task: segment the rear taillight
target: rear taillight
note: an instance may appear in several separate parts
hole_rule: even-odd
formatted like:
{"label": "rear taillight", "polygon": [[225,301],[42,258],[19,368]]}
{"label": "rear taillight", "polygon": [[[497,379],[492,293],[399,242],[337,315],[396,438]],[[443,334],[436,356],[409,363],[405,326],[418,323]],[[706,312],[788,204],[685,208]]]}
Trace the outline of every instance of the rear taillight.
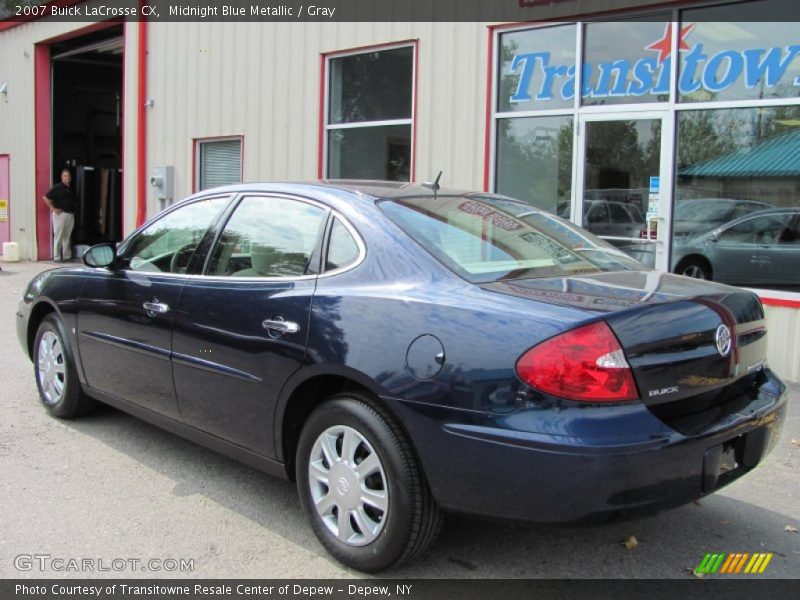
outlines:
{"label": "rear taillight", "polygon": [[588,402],[620,402],[637,400],[639,396],[632,371],[625,358],[624,353],[616,337],[603,320],[564,333],[545,341],[529,350],[517,361],[516,370],[518,377],[533,388],[551,395],[572,400]]}

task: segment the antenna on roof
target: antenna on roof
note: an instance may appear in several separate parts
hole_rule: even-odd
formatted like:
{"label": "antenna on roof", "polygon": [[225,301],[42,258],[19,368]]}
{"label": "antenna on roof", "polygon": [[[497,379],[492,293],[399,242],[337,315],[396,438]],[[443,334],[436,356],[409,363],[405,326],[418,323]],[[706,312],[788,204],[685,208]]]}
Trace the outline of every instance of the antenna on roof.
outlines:
{"label": "antenna on roof", "polygon": [[439,182],[442,175],[441,169],[436,178],[433,182],[426,182],[422,183],[422,186],[432,190],[435,196],[440,187]]}

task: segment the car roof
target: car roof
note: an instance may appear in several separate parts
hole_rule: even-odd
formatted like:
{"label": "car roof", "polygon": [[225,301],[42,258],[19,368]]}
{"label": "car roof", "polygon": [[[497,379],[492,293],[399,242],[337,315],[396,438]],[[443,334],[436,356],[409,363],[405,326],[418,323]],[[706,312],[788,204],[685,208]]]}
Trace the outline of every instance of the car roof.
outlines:
{"label": "car roof", "polygon": [[630,202],[618,200],[598,199],[592,199],[584,202],[591,205],[594,204],[606,204],[610,205],[613,204],[619,205],[626,206],[634,205],[636,203],[634,201],[630,201]]}
{"label": "car roof", "polygon": [[[450,197],[454,196],[465,197],[491,196],[527,205],[531,211],[544,212],[523,201],[481,191],[450,188],[441,188],[434,192],[430,186],[418,183],[375,180],[345,180],[327,179],[306,181],[268,181],[239,183],[205,189],[171,204],[164,211],[173,210],[183,205],[199,200],[221,195],[242,193],[295,195],[322,202],[352,218],[356,213],[375,208],[378,201],[384,199],[423,198]],[[148,219],[139,229],[146,227],[164,212],[161,211]]]}
{"label": "car roof", "polygon": [[718,230],[730,228],[744,221],[749,220],[755,217],[764,216],[786,214],[800,214],[800,207],[785,207],[781,208],[774,208],[751,212],[726,223],[717,228]]}
{"label": "car roof", "polygon": [[709,197],[707,198],[695,198],[679,200],[675,204],[704,203],[735,203],[739,204],[750,203],[761,204],[767,206],[773,206],[767,202],[759,200],[736,199],[732,198],[719,198]]}
{"label": "car roof", "polygon": [[750,212],[740,218],[745,219],[743,218],[763,215],[777,214],[788,213],[800,213],[800,206],[798,207],[785,207],[773,208],[757,211]]}
{"label": "car roof", "polygon": [[[361,196],[373,199],[395,199],[413,197],[428,197],[461,195],[480,192],[451,188],[441,188],[435,192],[429,187],[419,183],[375,180],[367,180],[325,179],[312,181],[258,182],[241,183],[203,190],[202,195],[212,193],[251,192],[261,192],[312,193],[323,190],[352,192]],[[198,197],[197,193],[191,197]]]}
{"label": "car roof", "polygon": [[336,180],[330,179],[320,181],[319,183],[330,187],[358,192],[376,198],[396,198],[444,195],[461,195],[469,193],[475,193],[475,191],[451,188],[440,188],[434,193],[430,186],[413,182],[400,182],[376,180]]}

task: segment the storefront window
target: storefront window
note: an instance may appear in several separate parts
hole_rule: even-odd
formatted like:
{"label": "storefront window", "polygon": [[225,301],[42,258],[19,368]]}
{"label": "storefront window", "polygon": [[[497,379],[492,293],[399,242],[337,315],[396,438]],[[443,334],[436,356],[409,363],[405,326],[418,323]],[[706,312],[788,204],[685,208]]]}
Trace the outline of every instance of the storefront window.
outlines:
{"label": "storefront window", "polygon": [[679,273],[734,284],[779,288],[800,291],[800,144],[800,106],[680,111],[678,115],[678,157],[673,224],[672,269]]}
{"label": "storefront window", "polygon": [[498,193],[526,201],[537,207],[567,218],[569,217],[572,179],[573,131],[573,118],[569,115],[548,117],[527,117],[498,120],[497,153],[497,178],[496,189]]}
{"label": "storefront window", "polygon": [[664,15],[660,22],[656,16],[650,16],[647,21],[624,21],[588,23],[584,31],[583,91],[582,103],[586,105],[661,102],[669,100],[670,83],[672,27],[668,15]]}
{"label": "storefront window", "polygon": [[775,98],[795,98],[800,96],[800,31],[796,22],[764,22],[764,15],[778,16],[787,12],[780,7],[788,4],[786,0],[769,0],[737,5],[737,19],[747,20],[747,15],[752,15],[752,22],[729,22],[726,15],[727,6],[682,11],[681,58],[679,78],[679,97],[682,102],[711,101],[753,100]]}
{"label": "storefront window", "polygon": [[575,87],[575,64],[576,24],[539,28],[505,33],[500,38],[500,44],[497,112],[513,112],[549,109],[569,108],[574,105]]}
{"label": "storefront window", "polygon": [[633,119],[627,120],[591,121],[586,124],[586,151],[584,169],[583,227],[650,265],[654,259],[655,247],[642,241],[645,231],[645,216],[648,212],[650,181],[660,173],[662,124],[660,119]]}
{"label": "storefront window", "polygon": [[408,181],[411,173],[412,149],[414,50],[412,46],[399,47],[332,58],[328,59],[328,116],[326,124],[327,144],[327,178],[382,179]]}
{"label": "storefront window", "polygon": [[[800,292],[800,31],[790,19],[778,20],[796,9],[797,0],[753,0],[696,8],[668,10],[623,21],[591,21],[498,32],[495,81],[493,190],[578,223],[650,266],[730,284]],[[630,113],[628,104],[651,104],[646,111]],[[581,79],[580,102],[576,102],[576,80]]]}

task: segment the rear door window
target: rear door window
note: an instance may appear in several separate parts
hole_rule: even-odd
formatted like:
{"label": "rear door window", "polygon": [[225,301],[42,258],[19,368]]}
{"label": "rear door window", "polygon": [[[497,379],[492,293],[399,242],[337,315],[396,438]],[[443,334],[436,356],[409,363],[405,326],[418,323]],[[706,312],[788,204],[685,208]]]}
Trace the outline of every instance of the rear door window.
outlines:
{"label": "rear door window", "polygon": [[357,261],[360,253],[358,244],[356,240],[341,220],[336,218],[331,229],[327,255],[326,259],[325,270],[329,271],[346,268]]}
{"label": "rear door window", "polygon": [[242,199],[223,229],[212,251],[206,274],[216,276],[245,277],[291,278],[318,273],[318,264],[314,264],[313,257],[319,257],[318,249],[327,217],[327,209],[298,200],[280,197],[250,196]]}

